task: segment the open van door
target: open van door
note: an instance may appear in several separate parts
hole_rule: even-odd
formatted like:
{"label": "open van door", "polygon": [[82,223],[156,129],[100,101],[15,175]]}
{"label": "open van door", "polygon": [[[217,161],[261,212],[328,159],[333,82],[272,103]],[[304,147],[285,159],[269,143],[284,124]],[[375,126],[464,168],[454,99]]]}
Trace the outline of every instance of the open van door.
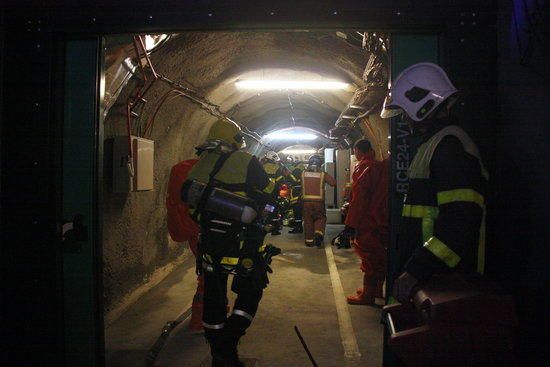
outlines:
{"label": "open van door", "polygon": [[99,132],[100,125],[99,101],[103,100],[102,95],[103,86],[100,78],[101,42],[99,38],[69,40],[65,43],[63,96],[62,161],[62,214],[63,296],[64,318],[63,336],[65,351],[65,366],[94,366],[103,365],[103,332],[101,270],[102,256],[100,242],[98,217],[98,183],[101,175],[98,157],[102,142]]}

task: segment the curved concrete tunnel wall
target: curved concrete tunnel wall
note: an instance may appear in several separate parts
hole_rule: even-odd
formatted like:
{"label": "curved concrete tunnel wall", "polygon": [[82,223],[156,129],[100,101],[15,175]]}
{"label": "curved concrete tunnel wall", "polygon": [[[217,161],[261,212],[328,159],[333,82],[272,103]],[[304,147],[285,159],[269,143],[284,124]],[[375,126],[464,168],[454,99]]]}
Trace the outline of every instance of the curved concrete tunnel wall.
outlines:
{"label": "curved concrete tunnel wall", "polygon": [[[310,73],[346,81],[358,87],[363,85],[361,77],[369,55],[364,51],[327,32],[198,32],[177,35],[151,56],[155,68],[161,74],[200,92],[230,114],[234,119],[256,131],[266,132],[275,127],[284,126],[284,107],[276,106],[282,102],[269,93],[259,94],[235,90],[233,81],[247,73],[263,69],[280,69]],[[147,192],[112,193],[109,177],[110,157],[107,148],[105,156],[106,178],[104,185],[103,208],[104,303],[107,314],[123,302],[124,297],[148,281],[156,269],[175,263],[187,250],[186,244],[175,243],[170,239],[167,231],[165,202],[167,186],[171,167],[180,161],[194,157],[194,147],[205,139],[210,126],[216,119],[186,98],[176,97],[166,101],[157,114],[150,138],[155,141],[154,172],[154,190]],[[327,93],[322,103],[306,94],[296,96],[297,105],[304,111],[304,121],[297,122],[305,127],[317,125],[327,132],[354,93],[346,94]],[[124,88],[104,120],[105,139],[127,135],[125,123],[125,102],[137,83],[133,78]],[[152,116],[162,98],[171,88],[166,84],[157,81],[150,90],[140,119],[145,122]],[[377,132],[372,136],[375,147],[381,145],[376,151],[387,152],[387,130],[385,121],[374,119],[369,124],[380,128],[364,130]]]}

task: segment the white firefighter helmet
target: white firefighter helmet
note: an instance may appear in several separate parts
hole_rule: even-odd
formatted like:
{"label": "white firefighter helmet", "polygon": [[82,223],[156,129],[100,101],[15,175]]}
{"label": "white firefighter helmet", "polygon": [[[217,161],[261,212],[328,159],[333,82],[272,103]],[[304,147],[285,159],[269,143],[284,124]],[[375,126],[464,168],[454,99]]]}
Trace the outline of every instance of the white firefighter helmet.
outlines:
{"label": "white firefighter helmet", "polygon": [[412,65],[399,74],[395,80],[384,102],[384,106],[381,113],[381,118],[387,118],[399,115],[404,112],[413,120],[418,122],[423,120],[442,103],[449,98],[455,95],[458,91],[451,82],[443,69],[436,64],[425,62]]}
{"label": "white firefighter helmet", "polygon": [[280,160],[279,155],[274,151],[268,151],[265,156],[268,159],[276,162]]}

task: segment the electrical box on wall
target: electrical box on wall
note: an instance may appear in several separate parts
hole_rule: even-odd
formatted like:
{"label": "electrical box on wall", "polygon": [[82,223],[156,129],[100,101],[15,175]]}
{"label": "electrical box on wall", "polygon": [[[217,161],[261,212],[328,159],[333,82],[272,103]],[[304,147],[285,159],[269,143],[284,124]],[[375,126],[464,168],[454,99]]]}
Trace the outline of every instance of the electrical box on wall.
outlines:
{"label": "electrical box on wall", "polygon": [[[328,185],[325,185],[325,204],[329,207],[334,207],[335,205],[335,192],[336,188],[333,187]],[[324,171],[333,177],[335,177],[335,163],[333,162],[325,162],[324,165]]]}
{"label": "electrical box on wall", "polygon": [[[342,149],[336,151],[336,174],[337,188],[344,188],[346,183],[349,179],[350,174],[349,170],[350,166],[350,149]],[[337,198],[336,203],[337,207],[341,207],[344,202],[344,189],[338,189],[336,195]]]}
{"label": "electrical box on wall", "polygon": [[[129,147],[129,140],[127,136],[119,136],[114,138],[113,155],[113,192],[146,191],[153,190],[154,174],[154,141],[134,136],[131,136]],[[131,146],[131,163],[129,149]]]}

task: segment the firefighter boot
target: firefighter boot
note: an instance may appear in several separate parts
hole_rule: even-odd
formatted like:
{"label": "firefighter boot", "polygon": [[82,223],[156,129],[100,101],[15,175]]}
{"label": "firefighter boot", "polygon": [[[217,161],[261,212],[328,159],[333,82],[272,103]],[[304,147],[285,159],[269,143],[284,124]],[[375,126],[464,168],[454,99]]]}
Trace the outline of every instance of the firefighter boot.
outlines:
{"label": "firefighter boot", "polygon": [[323,244],[324,236],[320,232],[316,232],[314,236],[314,245],[319,248],[323,247],[324,242]]}
{"label": "firefighter boot", "polygon": [[377,280],[369,277],[368,278],[365,274],[364,279],[364,287],[357,290],[357,294],[353,295],[347,297],[348,304],[359,305],[373,305],[375,302],[375,296],[377,284]]}
{"label": "firefighter boot", "polygon": [[212,362],[211,367],[226,367],[226,362],[223,349],[223,339],[221,336],[222,331],[212,331],[207,329],[205,336],[210,347],[211,356],[212,358]]}
{"label": "firefighter boot", "polygon": [[245,364],[239,359],[237,347],[240,336],[238,335],[226,335],[221,346],[222,353],[224,362],[224,367],[245,367]]}

